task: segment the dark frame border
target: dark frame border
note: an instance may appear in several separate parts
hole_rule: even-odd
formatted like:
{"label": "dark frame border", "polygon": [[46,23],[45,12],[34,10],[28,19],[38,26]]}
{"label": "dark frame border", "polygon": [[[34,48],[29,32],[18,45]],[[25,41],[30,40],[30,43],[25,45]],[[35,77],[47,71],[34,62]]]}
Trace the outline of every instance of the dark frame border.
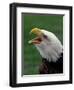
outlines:
{"label": "dark frame border", "polygon": [[[52,5],[48,5],[34,4],[20,3],[14,3],[10,4],[10,63],[9,64],[10,68],[10,72],[9,75],[10,73],[9,84],[11,87],[20,87],[29,86],[33,86],[48,85],[55,85],[59,84],[57,85],[62,84],[71,84],[72,82],[72,6],[62,6]],[[16,74],[16,65],[17,61],[15,60],[17,60],[16,55],[16,49],[17,43],[16,42],[17,38],[16,34],[17,36],[16,31],[16,15],[17,7],[25,7],[40,8],[46,8],[50,9],[48,8],[55,9],[65,10],[63,9],[68,10],[69,10],[70,21],[69,36],[70,34],[69,43],[70,44],[69,51],[70,49],[69,57],[70,61],[69,59],[69,66],[70,64],[69,71],[70,71],[69,74],[70,72],[69,79],[70,80],[64,81],[60,81],[46,82],[42,82],[28,83],[21,83],[17,84],[16,80],[17,81],[16,77],[17,79]]]}

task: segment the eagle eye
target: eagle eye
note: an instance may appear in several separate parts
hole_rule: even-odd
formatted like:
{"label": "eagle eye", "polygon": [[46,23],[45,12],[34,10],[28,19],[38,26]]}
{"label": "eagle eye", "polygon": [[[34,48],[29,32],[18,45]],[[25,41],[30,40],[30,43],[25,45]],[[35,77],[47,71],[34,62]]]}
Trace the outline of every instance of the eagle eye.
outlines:
{"label": "eagle eye", "polygon": [[45,35],[42,36],[46,39],[47,39],[47,36]]}

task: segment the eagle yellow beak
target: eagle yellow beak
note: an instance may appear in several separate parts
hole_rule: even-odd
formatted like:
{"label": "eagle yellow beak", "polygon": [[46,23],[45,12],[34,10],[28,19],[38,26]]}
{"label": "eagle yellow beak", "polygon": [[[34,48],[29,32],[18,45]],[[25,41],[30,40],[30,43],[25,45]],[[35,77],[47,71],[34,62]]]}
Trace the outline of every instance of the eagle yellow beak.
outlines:
{"label": "eagle yellow beak", "polygon": [[38,28],[33,28],[30,33],[30,34],[33,33],[37,35],[37,36],[41,36],[42,34],[41,30]]}
{"label": "eagle yellow beak", "polygon": [[37,37],[29,41],[28,43],[30,44],[34,43],[32,44],[40,44],[42,40],[41,37],[43,34],[41,30],[42,29],[37,28],[33,28],[30,33],[30,34],[34,33],[33,34],[37,35]]}

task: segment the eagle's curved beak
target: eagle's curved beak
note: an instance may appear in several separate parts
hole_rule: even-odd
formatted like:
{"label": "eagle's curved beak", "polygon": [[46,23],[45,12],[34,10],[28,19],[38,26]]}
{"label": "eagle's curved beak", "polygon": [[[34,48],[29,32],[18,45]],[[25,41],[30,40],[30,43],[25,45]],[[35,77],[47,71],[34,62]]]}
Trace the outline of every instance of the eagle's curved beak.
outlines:
{"label": "eagle's curved beak", "polygon": [[31,33],[38,35],[36,36],[41,36],[42,34],[41,30],[39,28],[35,28],[31,30],[30,34],[33,34]]}
{"label": "eagle's curved beak", "polygon": [[42,34],[41,30],[38,28],[33,28],[30,33],[31,35],[32,33],[36,35],[37,37],[29,41],[29,44],[33,44],[31,43],[36,44],[41,44],[39,43],[43,40],[41,38]]}

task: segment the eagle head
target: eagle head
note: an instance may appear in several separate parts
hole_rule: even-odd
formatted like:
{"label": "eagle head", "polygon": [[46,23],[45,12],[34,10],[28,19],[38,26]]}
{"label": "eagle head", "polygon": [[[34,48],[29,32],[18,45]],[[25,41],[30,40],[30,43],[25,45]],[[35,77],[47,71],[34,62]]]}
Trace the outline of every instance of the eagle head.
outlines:
{"label": "eagle head", "polygon": [[51,61],[56,62],[60,55],[63,51],[63,47],[60,41],[56,36],[55,34],[46,30],[37,28],[33,28],[30,33],[31,35],[32,33],[36,35],[36,38],[33,39],[29,41],[29,44],[32,44],[36,47],[40,54],[42,58],[44,58],[50,62]]}

